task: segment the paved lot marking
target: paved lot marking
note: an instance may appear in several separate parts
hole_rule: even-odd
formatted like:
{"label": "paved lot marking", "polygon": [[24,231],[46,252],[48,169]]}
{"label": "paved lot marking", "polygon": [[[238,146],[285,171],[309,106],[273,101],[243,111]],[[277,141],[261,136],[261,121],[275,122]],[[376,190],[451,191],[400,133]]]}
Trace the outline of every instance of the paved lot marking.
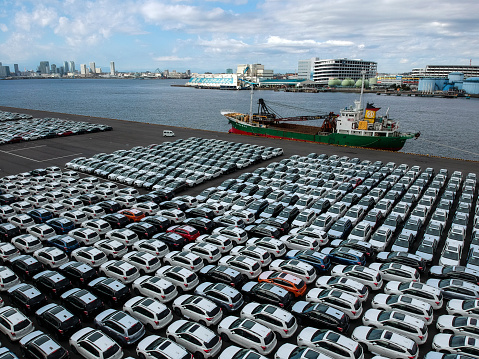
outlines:
{"label": "paved lot marking", "polygon": [[40,145],[38,146],[28,147],[12,150],[6,152],[11,152],[25,150],[34,149],[32,148],[46,147],[46,145]]}
{"label": "paved lot marking", "polygon": [[69,157],[81,155],[83,153],[75,153],[77,154],[73,154],[62,156],[56,157],[44,160],[38,161],[36,162],[45,162],[58,159]]}
{"label": "paved lot marking", "polygon": [[31,161],[38,162],[43,162],[41,161],[40,161],[24,156],[13,153],[6,151],[0,150],[0,152],[12,155],[13,156],[14,156],[26,159]]}

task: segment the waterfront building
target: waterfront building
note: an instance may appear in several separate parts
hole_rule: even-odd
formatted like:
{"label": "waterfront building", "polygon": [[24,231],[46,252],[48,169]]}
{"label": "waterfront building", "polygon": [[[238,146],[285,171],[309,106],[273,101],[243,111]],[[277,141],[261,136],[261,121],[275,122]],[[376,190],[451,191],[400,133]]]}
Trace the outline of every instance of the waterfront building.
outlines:
{"label": "waterfront building", "polygon": [[51,67],[51,71],[49,71],[53,74],[57,73],[57,68],[55,64],[52,64]]}
{"label": "waterfront building", "polygon": [[116,74],[115,68],[115,64],[114,61],[111,61],[110,64],[110,74],[111,76],[115,76]]}
{"label": "waterfront building", "polygon": [[20,75],[19,66],[18,64],[14,64],[14,72],[16,76],[19,76]]}
{"label": "waterfront building", "polygon": [[465,65],[427,65],[424,69],[420,69],[416,68],[412,70],[412,75],[427,77],[431,77],[440,78],[438,77],[446,78],[450,73],[457,72],[463,73],[465,78],[475,77],[479,77],[479,66]]}
{"label": "waterfront building", "polygon": [[80,71],[81,75],[86,76],[88,73],[86,64],[81,64],[80,67]]}
{"label": "waterfront building", "polygon": [[41,75],[42,74],[49,74],[50,72],[50,68],[49,61],[41,61],[38,69]]}
{"label": "waterfront building", "polygon": [[0,63],[0,78],[3,77],[7,77],[11,75],[9,66],[5,66]]}
{"label": "waterfront building", "polygon": [[238,74],[193,74],[190,79],[186,84],[186,86],[199,87],[207,88],[228,89],[238,89]]}
{"label": "waterfront building", "polygon": [[315,62],[321,60],[317,57],[316,57],[306,60],[299,60],[298,63],[298,69],[297,78],[300,79],[313,80],[314,68],[314,66]]}
{"label": "waterfront building", "polygon": [[351,79],[355,81],[362,79],[362,71],[365,71],[365,75],[366,79],[373,78],[377,75],[377,62],[342,58],[344,59],[319,59],[314,61],[313,74],[313,80],[317,83],[327,85],[330,79],[338,79],[342,80],[347,79]]}
{"label": "waterfront building", "polygon": [[73,73],[74,75],[75,71],[75,62],[73,61],[69,61],[69,72]]}
{"label": "waterfront building", "polygon": [[96,74],[96,67],[95,62],[90,62],[90,73],[92,74]]}
{"label": "waterfront building", "polygon": [[237,75],[249,81],[258,82],[260,78],[267,79],[272,79],[274,74],[274,70],[268,70],[264,68],[264,65],[260,64],[242,64],[237,66]]}
{"label": "waterfront building", "polygon": [[226,70],[226,74],[232,74],[233,73],[233,69],[229,68],[227,69]]}
{"label": "waterfront building", "polygon": [[65,73],[68,73],[69,71],[69,65],[68,61],[64,61],[63,68]]}

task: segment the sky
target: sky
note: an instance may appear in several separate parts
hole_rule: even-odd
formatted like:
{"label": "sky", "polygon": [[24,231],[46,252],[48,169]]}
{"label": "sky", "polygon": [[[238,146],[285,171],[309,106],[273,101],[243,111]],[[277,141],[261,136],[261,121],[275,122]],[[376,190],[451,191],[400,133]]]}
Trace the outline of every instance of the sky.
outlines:
{"label": "sky", "polygon": [[0,61],[5,65],[19,64],[20,70],[36,70],[41,60],[60,66],[66,61],[74,60],[77,67],[92,62],[108,71],[110,61],[114,61],[117,71],[142,71],[169,70],[219,73],[244,63],[260,63],[278,73],[297,72],[298,60],[315,57],[360,59],[378,62],[378,71],[382,73],[400,73],[435,64],[469,65],[479,65],[479,0],[260,0],[26,0],[0,0]]}

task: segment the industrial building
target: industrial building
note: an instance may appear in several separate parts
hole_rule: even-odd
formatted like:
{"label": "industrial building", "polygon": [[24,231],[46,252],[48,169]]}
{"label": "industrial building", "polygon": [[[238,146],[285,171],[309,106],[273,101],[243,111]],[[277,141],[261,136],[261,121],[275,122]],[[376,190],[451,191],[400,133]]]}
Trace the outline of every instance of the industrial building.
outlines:
{"label": "industrial building", "polygon": [[479,66],[465,65],[427,65],[424,69],[418,68],[412,69],[412,74],[413,76],[437,78],[447,78],[450,73],[462,73],[466,79],[472,77],[479,77]]}
{"label": "industrial building", "polygon": [[265,79],[273,79],[273,70],[268,70],[264,68],[264,65],[258,64],[242,64],[237,66],[236,73],[206,74],[193,74],[189,81],[185,84],[187,86],[207,88],[230,89],[238,89],[250,86],[251,83],[258,84]]}
{"label": "industrial building", "polygon": [[466,94],[475,95],[479,94],[479,77],[472,77],[466,78],[464,73],[458,72],[451,72],[445,77],[428,77],[420,79],[418,86],[418,91],[425,93],[446,92],[451,91],[455,91]]}

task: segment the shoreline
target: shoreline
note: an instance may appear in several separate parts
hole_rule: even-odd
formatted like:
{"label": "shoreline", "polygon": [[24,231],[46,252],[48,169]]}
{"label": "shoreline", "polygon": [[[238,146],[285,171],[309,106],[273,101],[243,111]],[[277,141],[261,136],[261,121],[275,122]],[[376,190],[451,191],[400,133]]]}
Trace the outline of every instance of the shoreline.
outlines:
{"label": "shoreline", "polygon": [[[391,161],[397,164],[405,163],[410,166],[418,165],[422,168],[432,167],[437,171],[442,168],[446,168],[450,171],[458,170],[464,173],[472,172],[479,173],[479,161],[457,159],[427,155],[399,152],[395,152],[322,144],[313,144],[305,142],[267,138],[263,137],[238,135],[208,130],[201,130],[189,128],[133,121],[121,119],[96,117],[38,110],[0,106],[0,110],[4,111],[29,114],[36,118],[53,117],[71,120],[105,124],[113,127],[113,131],[86,134],[2,145],[0,147],[0,176],[18,173],[37,168],[55,165],[62,166],[71,159],[82,156],[89,157],[100,152],[110,153],[120,149],[127,149],[137,146],[146,146],[151,144],[191,137],[200,137],[283,148],[284,152],[284,158],[295,154],[305,156],[312,152],[330,155],[335,154],[342,156],[356,157],[373,161],[380,160],[386,163]],[[165,129],[174,130],[176,137],[163,137],[161,132]]]}

